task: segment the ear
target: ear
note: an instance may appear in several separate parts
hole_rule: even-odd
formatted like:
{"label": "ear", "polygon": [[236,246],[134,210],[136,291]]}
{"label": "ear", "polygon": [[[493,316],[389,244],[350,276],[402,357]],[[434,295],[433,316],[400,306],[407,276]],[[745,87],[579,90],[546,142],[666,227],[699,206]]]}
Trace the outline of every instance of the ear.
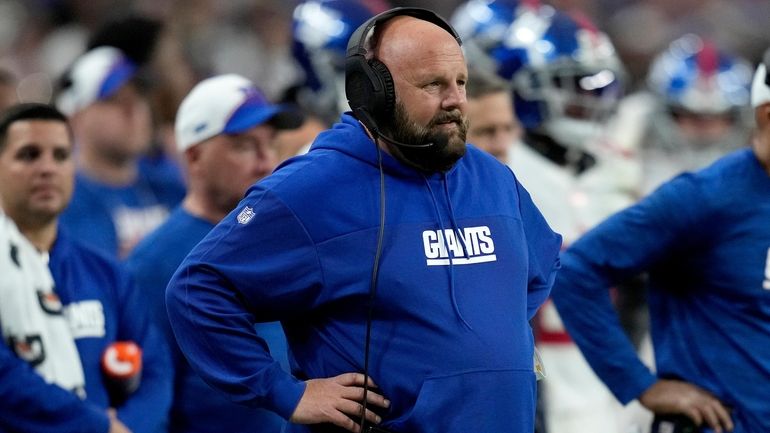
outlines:
{"label": "ear", "polygon": [[202,157],[203,147],[200,143],[190,147],[183,152],[183,158],[188,170],[193,170],[198,164]]}
{"label": "ear", "polygon": [[760,131],[770,127],[770,102],[768,102],[755,107],[755,119],[757,127]]}

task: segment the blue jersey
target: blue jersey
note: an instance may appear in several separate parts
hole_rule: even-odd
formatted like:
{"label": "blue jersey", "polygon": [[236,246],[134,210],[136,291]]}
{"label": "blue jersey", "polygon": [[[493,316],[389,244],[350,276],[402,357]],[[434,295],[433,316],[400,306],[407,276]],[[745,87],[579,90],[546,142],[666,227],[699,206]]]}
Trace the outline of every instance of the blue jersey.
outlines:
{"label": "blue jersey", "polygon": [[117,187],[104,184],[94,180],[82,173],[76,175],[73,197],[69,205],[61,215],[60,223],[78,240],[112,257],[125,257],[141,238],[161,224],[167,217],[170,211],[180,202],[184,195],[184,187],[176,176],[164,175],[163,171],[151,168],[148,164],[140,164],[137,180],[130,185]]}
{"label": "blue jersey", "polygon": [[[29,334],[30,339],[19,340],[13,345],[37,356],[23,356],[11,348],[14,331],[32,331],[30,327],[16,327],[15,319],[6,313],[0,318],[2,341],[0,345],[0,432],[9,433],[81,432],[86,433],[105,433],[108,429],[108,418],[105,409],[90,401],[85,401],[69,390],[69,385],[77,381],[76,387],[83,385],[82,372],[72,372],[81,369],[80,365],[75,366],[71,364],[62,366],[64,371],[48,372],[48,379],[62,385],[46,383],[45,374],[37,369],[53,362],[53,357],[64,355],[59,360],[66,364],[69,353],[80,359],[73,341],[64,351],[50,348],[45,335]],[[27,306],[9,299],[20,291],[35,290],[39,296],[54,286],[50,273],[38,251],[24,239],[13,224],[0,210],[0,305],[20,310],[20,314],[33,316],[35,306]],[[47,307],[52,303],[39,302],[39,308],[48,315],[55,316],[57,322],[62,318],[60,309]],[[50,334],[52,339],[70,338],[68,323],[63,323],[68,335]],[[73,375],[78,376],[77,380],[69,381]],[[63,344],[57,341],[52,344]]]}
{"label": "blue jersey", "polygon": [[639,360],[617,322],[607,292],[609,285],[644,271],[649,271],[649,303],[652,336],[658,377],[683,379],[710,391],[731,408],[736,433],[764,433],[770,431],[770,401],[767,384],[770,380],[770,178],[751,150],[741,150],[728,155],[702,171],[677,177],[637,204],[613,216],[588,233],[562,255],[563,266],[553,290],[553,298],[569,331],[594,369],[621,402],[625,403],[637,397],[657,380]]}
{"label": "blue jersey", "polygon": [[130,278],[115,261],[71,239],[64,231],[60,230],[59,235],[50,253],[49,265],[56,287],[56,291],[65,307],[85,375],[87,399],[106,410],[110,403],[100,363],[103,352],[110,343],[117,341],[135,341],[143,350],[141,385],[117,410],[119,419],[135,433],[160,431],[164,428],[171,400],[172,382],[168,374],[170,363],[167,350],[157,330],[150,325],[147,308]]}
{"label": "blue jersey", "polygon": [[[191,368],[179,350],[169,324],[165,306],[165,289],[174,272],[189,252],[215,225],[192,215],[180,206],[172,212],[167,221],[138,244],[127,260],[127,265],[134,277],[143,299],[150,309],[152,317],[164,334],[167,344],[171,351],[174,370],[174,396],[169,421],[169,431],[190,433],[203,432],[248,432],[263,433],[280,432],[285,421],[273,412],[234,403],[218,390],[213,390]],[[288,361],[286,353],[286,341],[278,322],[257,324],[257,330],[266,340],[273,356],[281,361],[288,372]]]}
{"label": "blue jersey", "polygon": [[[558,264],[560,237],[550,229],[510,170],[488,155],[469,145],[465,156],[446,174],[423,175],[383,153],[385,223],[373,313],[369,373],[392,404],[383,416],[384,427],[403,432],[441,431],[446,433],[532,431],[536,397],[532,333],[528,321],[548,295]],[[308,154],[292,159],[253,187],[235,210],[216,226],[184,261],[167,288],[167,306],[177,340],[194,368],[207,380],[246,404],[265,406],[289,419],[305,389],[304,379],[330,377],[349,372],[362,372],[370,285],[380,223],[380,175],[376,146],[353,116],[343,115],[342,122],[319,136]],[[265,343],[252,329],[252,322],[281,320],[288,339],[293,376],[288,374],[265,352]],[[289,424],[289,432],[313,432],[313,427]]]}

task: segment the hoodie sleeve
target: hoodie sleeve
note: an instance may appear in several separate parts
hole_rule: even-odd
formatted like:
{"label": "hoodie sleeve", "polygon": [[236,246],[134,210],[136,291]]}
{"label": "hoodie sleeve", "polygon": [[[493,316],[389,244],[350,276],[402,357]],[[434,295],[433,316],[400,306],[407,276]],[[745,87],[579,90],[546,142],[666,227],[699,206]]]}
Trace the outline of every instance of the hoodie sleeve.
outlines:
{"label": "hoodie sleeve", "polygon": [[173,385],[173,372],[167,346],[162,339],[156,327],[150,323],[147,305],[141,299],[132,279],[125,273],[119,279],[117,293],[120,307],[117,340],[134,341],[142,348],[142,368],[140,385],[118,409],[118,417],[135,433],[147,433],[160,431],[165,427],[172,399]]}
{"label": "hoodie sleeve", "polygon": [[303,226],[286,206],[269,192],[263,191],[258,186],[239,206],[207,235],[185,260],[172,278],[167,288],[166,301],[171,324],[179,344],[194,370],[210,385],[225,392],[234,401],[271,410],[289,419],[305,389],[305,384],[284,371],[271,356],[265,342],[255,331],[254,323],[289,319],[299,317],[317,302],[323,283],[315,246]]}
{"label": "hoodie sleeve", "polygon": [[109,428],[109,419],[105,411],[79,399],[76,395],[57,386],[45,382],[27,363],[15,356],[9,347],[0,343],[0,407],[0,431],[21,431],[29,433],[55,433],[65,431],[76,431],[86,433],[106,433]]}
{"label": "hoodie sleeve", "polygon": [[527,315],[530,320],[548,297],[558,269],[560,268],[559,253],[561,246],[562,238],[550,228],[539,210],[535,206],[529,194],[521,184],[516,182],[518,190],[520,211],[524,226],[529,257],[528,291],[527,298]]}
{"label": "hoodie sleeve", "polygon": [[595,372],[621,402],[626,403],[636,398],[656,381],[655,377],[639,359],[631,342],[623,331],[608,292],[608,288],[648,269],[691,241],[689,231],[698,229],[700,204],[697,187],[685,176],[668,183],[639,203],[612,216],[587,233],[562,255],[562,268],[555,282],[552,298],[568,331]]}

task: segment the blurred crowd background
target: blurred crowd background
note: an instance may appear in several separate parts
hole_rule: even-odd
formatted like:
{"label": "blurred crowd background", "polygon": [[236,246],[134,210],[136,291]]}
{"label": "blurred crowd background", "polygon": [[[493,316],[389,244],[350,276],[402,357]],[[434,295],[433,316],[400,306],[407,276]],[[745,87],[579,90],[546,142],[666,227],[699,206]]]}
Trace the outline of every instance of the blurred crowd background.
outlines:
{"label": "blurred crowd background", "polygon": [[[297,0],[0,0],[0,72],[16,78],[15,92],[22,101],[48,101],[54,91],[56,80],[87,47],[91,38],[106,24],[119,19],[138,16],[158,22],[159,26],[136,26],[129,32],[137,45],[159,33],[160,41],[154,57],[161,75],[153,78],[163,91],[154,105],[164,107],[158,115],[168,118],[173,116],[179,101],[194,84],[202,78],[224,72],[240,73],[256,82],[271,99],[279,99],[300,77],[301,71],[291,56],[291,19]],[[651,59],[672,41],[685,33],[694,33],[712,39],[721,48],[740,55],[756,63],[770,42],[770,27],[766,23],[770,13],[770,1],[763,0],[555,0],[544,2],[566,11],[580,11],[610,36],[630,75],[631,90],[641,83]],[[432,9],[449,18],[461,2],[457,0],[370,0],[372,9],[381,10],[391,6],[418,6]]]}

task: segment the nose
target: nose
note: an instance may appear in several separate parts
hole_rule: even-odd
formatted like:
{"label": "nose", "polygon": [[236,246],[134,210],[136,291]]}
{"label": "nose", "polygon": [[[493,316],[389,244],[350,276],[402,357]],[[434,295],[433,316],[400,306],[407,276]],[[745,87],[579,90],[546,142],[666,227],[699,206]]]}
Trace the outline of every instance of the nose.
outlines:
{"label": "nose", "polygon": [[59,168],[60,162],[54,156],[52,152],[46,152],[39,158],[37,167],[40,173],[44,175],[49,175],[55,172]]}
{"label": "nose", "polygon": [[446,86],[444,97],[442,101],[442,109],[449,111],[463,107],[467,102],[464,84],[463,86],[458,83],[456,82]]}

